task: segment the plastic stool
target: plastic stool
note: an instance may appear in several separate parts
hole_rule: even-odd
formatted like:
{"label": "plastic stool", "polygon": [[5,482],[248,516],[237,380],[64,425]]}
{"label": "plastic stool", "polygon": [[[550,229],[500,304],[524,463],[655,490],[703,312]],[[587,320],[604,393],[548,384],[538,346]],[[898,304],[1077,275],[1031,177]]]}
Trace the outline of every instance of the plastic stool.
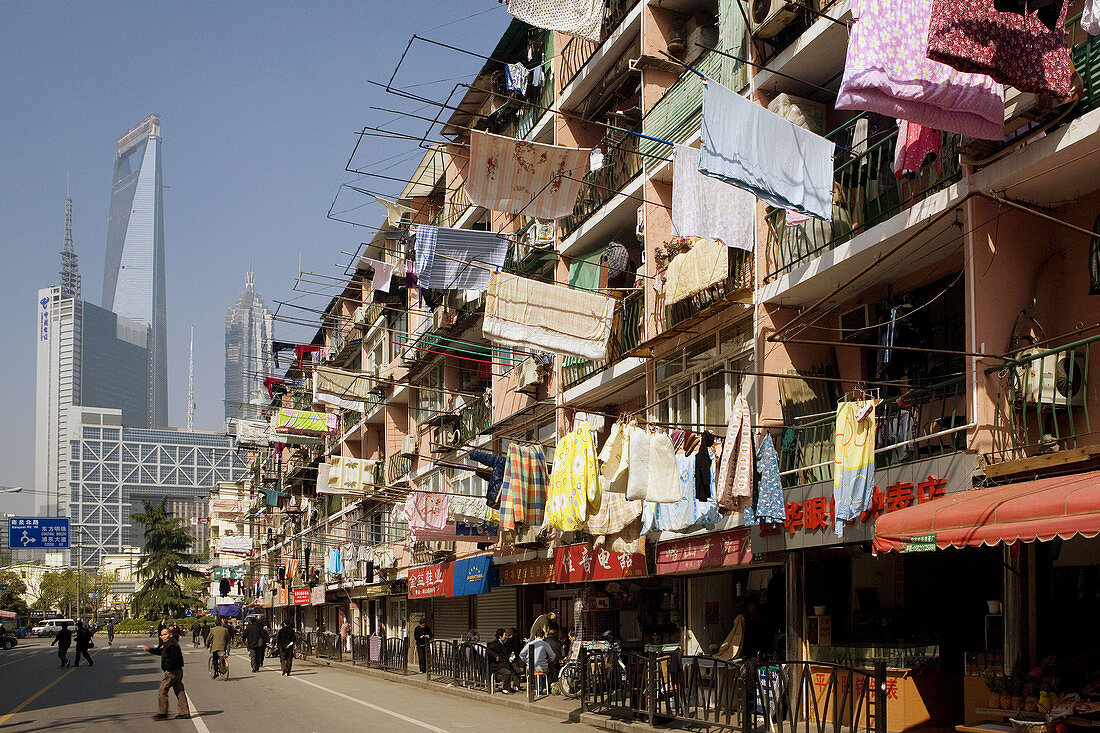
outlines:
{"label": "plastic stool", "polygon": [[[541,670],[534,670],[533,675],[533,679],[535,686],[535,694],[537,695],[542,694],[546,696],[550,696],[550,685],[549,678],[546,672]],[[544,691],[540,693],[540,689]]]}

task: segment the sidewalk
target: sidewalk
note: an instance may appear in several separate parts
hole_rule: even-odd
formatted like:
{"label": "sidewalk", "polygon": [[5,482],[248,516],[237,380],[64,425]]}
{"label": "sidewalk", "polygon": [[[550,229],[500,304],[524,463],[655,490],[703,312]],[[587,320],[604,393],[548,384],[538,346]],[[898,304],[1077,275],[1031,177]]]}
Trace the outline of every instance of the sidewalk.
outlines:
{"label": "sidewalk", "polygon": [[374,678],[480,701],[490,704],[538,714],[558,719],[563,722],[582,723],[598,729],[620,733],[645,733],[668,730],[672,727],[653,727],[641,722],[632,723],[602,715],[583,713],[578,700],[569,700],[557,694],[539,698],[534,702],[529,702],[525,693],[514,695],[493,694],[429,680],[422,674],[403,675],[341,661],[312,656],[307,656],[304,661],[316,665],[341,669]]}

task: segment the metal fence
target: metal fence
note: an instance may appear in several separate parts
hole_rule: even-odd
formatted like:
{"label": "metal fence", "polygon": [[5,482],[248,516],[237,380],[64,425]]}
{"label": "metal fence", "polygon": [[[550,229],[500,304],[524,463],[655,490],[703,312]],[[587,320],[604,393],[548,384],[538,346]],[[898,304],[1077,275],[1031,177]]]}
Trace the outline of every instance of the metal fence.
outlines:
{"label": "metal fence", "polygon": [[407,640],[403,638],[388,638],[378,635],[351,636],[351,663],[373,668],[408,674]]}
{"label": "metal fence", "polygon": [[581,656],[581,707],[587,712],[647,721],[651,725],[668,721],[755,733],[884,733],[886,729],[886,663],[878,661],[872,670],[844,667],[833,664],[803,661],[758,665],[754,659],[725,661],[703,656],[664,655],[582,649]]}
{"label": "metal fence", "polygon": [[479,642],[469,642],[434,640],[427,645],[426,659],[428,679],[471,689],[488,690],[491,677],[488,668],[488,656],[485,645]]}

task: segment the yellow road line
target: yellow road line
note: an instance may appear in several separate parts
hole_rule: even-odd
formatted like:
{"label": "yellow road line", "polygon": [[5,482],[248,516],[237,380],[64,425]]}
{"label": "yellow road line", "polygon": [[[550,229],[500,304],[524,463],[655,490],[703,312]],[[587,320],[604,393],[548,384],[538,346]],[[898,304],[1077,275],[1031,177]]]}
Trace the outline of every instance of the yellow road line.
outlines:
{"label": "yellow road line", "polygon": [[[21,703],[5,715],[0,716],[0,725],[6,723],[10,718],[18,713],[70,674],[74,668],[70,666],[67,670]],[[97,655],[99,650],[95,650]]]}

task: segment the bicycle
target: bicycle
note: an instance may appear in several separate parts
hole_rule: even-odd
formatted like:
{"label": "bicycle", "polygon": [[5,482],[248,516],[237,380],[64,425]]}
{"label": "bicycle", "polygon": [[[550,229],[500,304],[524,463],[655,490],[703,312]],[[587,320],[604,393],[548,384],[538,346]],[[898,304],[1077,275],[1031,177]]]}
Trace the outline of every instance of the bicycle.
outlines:
{"label": "bicycle", "polygon": [[224,680],[228,681],[229,677],[229,653],[228,651],[217,653],[219,669],[215,672],[215,663],[213,654],[208,660],[208,670],[212,679],[216,679],[219,675]]}

